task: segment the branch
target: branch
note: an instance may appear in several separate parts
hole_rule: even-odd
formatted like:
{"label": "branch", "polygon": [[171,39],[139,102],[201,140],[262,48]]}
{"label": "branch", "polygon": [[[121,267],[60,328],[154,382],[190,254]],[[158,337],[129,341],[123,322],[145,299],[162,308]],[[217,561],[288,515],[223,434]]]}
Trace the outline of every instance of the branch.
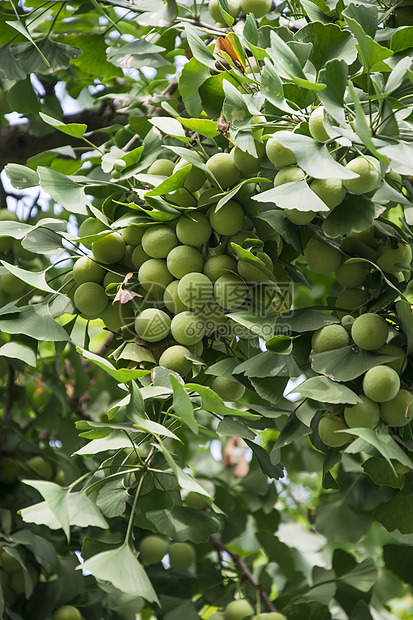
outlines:
{"label": "branch", "polygon": [[242,578],[248,580],[260,595],[269,612],[277,612],[278,610],[271,601],[267,593],[260,582],[256,579],[241,556],[240,556],[232,551],[220,540],[215,535],[211,535],[209,540],[216,551],[220,554],[224,552],[228,553],[241,572]]}
{"label": "branch", "polygon": [[[30,133],[30,124],[18,124],[0,126],[0,170],[8,163],[25,164],[28,159],[41,152],[69,145],[75,148],[85,147],[85,142],[56,130],[40,137]],[[118,123],[124,125],[126,116],[119,113],[112,105],[106,105],[100,108],[85,109],[79,113],[62,116],[62,122],[67,123],[79,123],[86,124],[89,132],[94,132],[88,137],[97,147],[108,139],[104,131],[105,127]]]}

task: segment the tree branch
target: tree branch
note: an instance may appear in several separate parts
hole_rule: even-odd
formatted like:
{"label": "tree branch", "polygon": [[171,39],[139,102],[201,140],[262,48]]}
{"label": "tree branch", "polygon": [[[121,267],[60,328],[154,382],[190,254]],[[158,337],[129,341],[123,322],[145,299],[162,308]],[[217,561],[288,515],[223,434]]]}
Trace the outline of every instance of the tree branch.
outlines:
{"label": "tree branch", "polygon": [[260,582],[256,579],[241,556],[232,551],[220,540],[215,535],[211,535],[209,540],[216,551],[220,554],[224,552],[228,553],[241,572],[242,578],[248,580],[260,595],[269,612],[277,612],[278,610],[271,601],[267,593]]}
{"label": "tree branch", "polygon": [[[30,124],[18,124],[0,126],[0,170],[8,163],[25,164],[29,158],[41,152],[69,145],[75,148],[87,146],[84,141],[65,134],[57,130],[40,137],[30,133]],[[112,105],[106,105],[100,108],[86,109],[78,113],[63,116],[62,121],[66,123],[79,123],[86,124],[89,132],[94,132],[88,137],[97,147],[108,139],[104,132],[105,128],[117,123],[124,125],[126,116],[119,113]]]}

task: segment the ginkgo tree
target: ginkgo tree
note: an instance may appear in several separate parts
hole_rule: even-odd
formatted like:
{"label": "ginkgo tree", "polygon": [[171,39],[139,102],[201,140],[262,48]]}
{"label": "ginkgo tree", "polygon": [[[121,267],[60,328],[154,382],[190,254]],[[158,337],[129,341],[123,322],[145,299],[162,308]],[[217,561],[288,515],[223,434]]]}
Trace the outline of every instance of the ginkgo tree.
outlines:
{"label": "ginkgo tree", "polygon": [[411,273],[413,233],[413,22],[409,2],[220,0],[214,1],[28,0],[0,3],[0,199],[0,361],[2,408],[0,435],[0,615],[7,620],[178,620],[243,620],[388,620],[412,618],[413,452],[413,289]]}

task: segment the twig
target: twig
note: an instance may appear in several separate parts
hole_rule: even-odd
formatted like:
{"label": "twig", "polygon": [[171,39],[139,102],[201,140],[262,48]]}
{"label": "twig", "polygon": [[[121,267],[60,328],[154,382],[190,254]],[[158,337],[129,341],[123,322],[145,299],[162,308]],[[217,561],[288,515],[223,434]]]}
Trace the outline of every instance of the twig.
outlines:
{"label": "twig", "polygon": [[212,535],[209,540],[212,545],[219,555],[223,552],[225,552],[229,554],[231,558],[238,567],[243,578],[248,580],[259,593],[269,612],[277,612],[278,610],[271,601],[267,593],[260,582],[256,579],[241,556],[232,551],[220,540],[216,536]]}

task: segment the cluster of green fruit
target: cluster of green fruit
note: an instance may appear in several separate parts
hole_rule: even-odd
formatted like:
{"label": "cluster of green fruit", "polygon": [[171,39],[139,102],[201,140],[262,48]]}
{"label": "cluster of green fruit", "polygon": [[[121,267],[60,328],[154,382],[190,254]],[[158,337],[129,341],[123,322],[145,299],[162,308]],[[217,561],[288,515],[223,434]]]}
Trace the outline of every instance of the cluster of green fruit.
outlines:
{"label": "cluster of green fruit", "polygon": [[239,599],[230,602],[225,608],[225,610],[221,612],[217,612],[210,616],[210,620],[246,620],[252,618],[252,620],[287,620],[284,614],[277,612],[265,612],[254,615],[254,611],[250,603],[245,599]]}
{"label": "cluster of green fruit", "polygon": [[143,563],[148,565],[157,564],[162,561],[164,557],[168,554],[171,568],[182,571],[190,568],[194,563],[196,558],[194,548],[189,543],[183,542],[171,542],[157,534],[145,536],[140,542],[139,547],[139,557]]}
{"label": "cluster of green fruit", "polygon": [[28,576],[34,586],[38,581],[38,573],[34,565],[27,561],[27,555],[25,547],[18,545],[9,545],[5,544],[0,549],[0,575],[1,579],[4,583],[7,600],[9,605],[15,600],[16,596],[25,592],[25,574],[24,567],[28,572]]}
{"label": "cluster of green fruit", "polygon": [[[381,424],[400,427],[409,423],[413,417],[413,396],[411,392],[401,387],[400,376],[405,368],[407,355],[403,347],[394,343],[394,334],[386,319],[374,313],[364,313],[355,319],[348,314],[343,317],[340,324],[333,324],[325,326],[315,332],[312,339],[312,347],[315,354],[335,350],[352,344],[365,351],[393,357],[392,361],[387,361],[370,368],[358,379],[362,381],[359,397],[361,402],[351,406],[336,407],[332,415],[326,414],[320,420],[318,429],[321,440],[330,447],[341,447],[349,442],[353,436],[342,432],[336,432],[348,428],[364,428],[375,429]],[[396,319],[389,316],[387,320]]]}

